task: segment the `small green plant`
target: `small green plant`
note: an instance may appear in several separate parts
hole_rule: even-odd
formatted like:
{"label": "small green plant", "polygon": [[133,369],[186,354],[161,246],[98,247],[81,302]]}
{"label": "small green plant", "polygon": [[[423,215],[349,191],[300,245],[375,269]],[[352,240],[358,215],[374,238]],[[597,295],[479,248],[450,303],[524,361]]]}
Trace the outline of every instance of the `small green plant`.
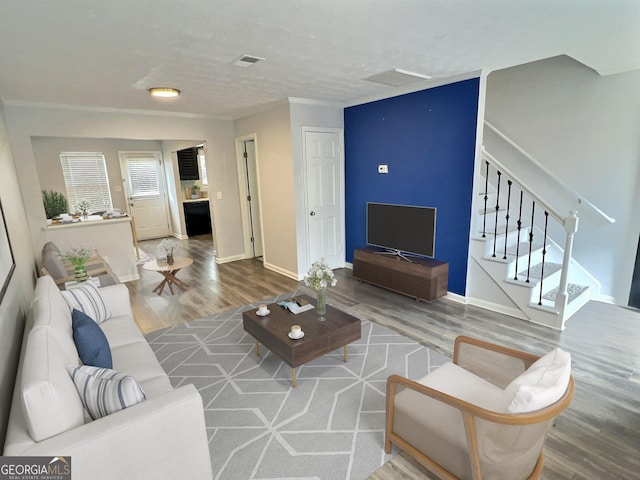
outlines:
{"label": "small green plant", "polygon": [[87,260],[91,258],[93,254],[93,248],[87,245],[80,245],[76,246],[71,246],[59,254],[61,259],[70,263],[74,266],[84,266]]}
{"label": "small green plant", "polygon": [[51,219],[58,216],[63,213],[68,213],[68,203],[66,197],[62,193],[52,190],[42,190],[42,197],[45,211],[47,219]]}

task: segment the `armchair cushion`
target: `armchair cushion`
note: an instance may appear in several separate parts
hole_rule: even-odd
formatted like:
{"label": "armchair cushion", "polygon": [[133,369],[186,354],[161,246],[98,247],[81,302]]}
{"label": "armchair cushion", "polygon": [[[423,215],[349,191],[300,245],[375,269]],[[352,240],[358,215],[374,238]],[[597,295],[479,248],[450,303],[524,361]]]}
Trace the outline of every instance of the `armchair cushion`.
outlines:
{"label": "armchair cushion", "polygon": [[[422,452],[430,452],[430,457],[443,465],[451,464],[458,466],[450,471],[460,478],[470,478],[467,444],[462,416],[458,409],[409,389],[405,389],[396,394],[393,431]],[[468,402],[496,412],[503,412],[506,407],[504,393],[502,389],[464,369],[453,363],[448,362],[417,382],[434,389]]]}
{"label": "armchair cushion", "polygon": [[42,261],[42,265],[53,278],[56,279],[63,278],[69,275],[66,267],[63,261],[59,258],[59,253],[51,249],[43,252]]}
{"label": "armchair cushion", "polygon": [[505,389],[505,394],[508,401],[506,413],[523,413],[532,412],[546,407],[554,403],[562,397],[568,387],[571,371],[571,357],[569,352],[556,348],[536,361],[524,372],[512,381]]}

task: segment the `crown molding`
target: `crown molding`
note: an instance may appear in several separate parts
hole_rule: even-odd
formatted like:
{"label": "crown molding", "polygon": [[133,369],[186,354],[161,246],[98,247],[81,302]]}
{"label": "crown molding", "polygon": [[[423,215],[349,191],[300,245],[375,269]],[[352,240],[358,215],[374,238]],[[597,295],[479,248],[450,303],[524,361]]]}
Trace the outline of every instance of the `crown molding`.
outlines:
{"label": "crown molding", "polygon": [[81,105],[58,104],[52,103],[17,100],[2,100],[5,106],[25,108],[31,108],[57,110],[79,111],[101,113],[110,113],[167,117],[218,120],[233,120],[232,116],[216,116],[212,115],[178,112],[163,111],[136,109],[128,109],[108,107],[87,106]]}
{"label": "crown molding", "polygon": [[395,97],[402,95],[416,92],[441,86],[480,77],[487,71],[479,70],[470,72],[450,77],[440,78],[436,78],[413,83],[409,85],[401,87],[391,87],[384,93],[377,94],[370,96],[361,98],[345,104],[345,108],[364,104]]}

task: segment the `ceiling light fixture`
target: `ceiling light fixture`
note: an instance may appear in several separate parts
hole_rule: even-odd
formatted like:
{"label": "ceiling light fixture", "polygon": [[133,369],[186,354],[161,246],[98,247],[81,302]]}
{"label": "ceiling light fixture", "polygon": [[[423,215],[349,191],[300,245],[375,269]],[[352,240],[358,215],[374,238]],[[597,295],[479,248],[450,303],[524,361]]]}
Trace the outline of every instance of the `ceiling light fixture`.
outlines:
{"label": "ceiling light fixture", "polygon": [[148,89],[151,96],[161,98],[173,98],[178,97],[181,93],[179,89],[168,87],[153,87]]}

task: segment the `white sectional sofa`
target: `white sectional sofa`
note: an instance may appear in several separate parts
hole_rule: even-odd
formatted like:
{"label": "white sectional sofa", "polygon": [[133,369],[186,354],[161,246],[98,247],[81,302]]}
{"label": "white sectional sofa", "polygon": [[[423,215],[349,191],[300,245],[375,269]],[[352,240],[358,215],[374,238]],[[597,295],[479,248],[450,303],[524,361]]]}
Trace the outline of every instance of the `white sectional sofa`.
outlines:
{"label": "white sectional sofa", "polygon": [[77,480],[122,479],[212,479],[212,471],[201,397],[193,385],[174,388],[135,323],[126,286],[116,285],[98,289],[111,315],[100,326],[108,341],[115,371],[130,375],[135,379],[146,395],[146,400],[95,420],[89,416],[68,370],[69,366],[81,363],[73,336],[70,308],[50,276],[38,278],[35,295],[27,321],[4,449],[4,456],[71,456],[72,477]]}

